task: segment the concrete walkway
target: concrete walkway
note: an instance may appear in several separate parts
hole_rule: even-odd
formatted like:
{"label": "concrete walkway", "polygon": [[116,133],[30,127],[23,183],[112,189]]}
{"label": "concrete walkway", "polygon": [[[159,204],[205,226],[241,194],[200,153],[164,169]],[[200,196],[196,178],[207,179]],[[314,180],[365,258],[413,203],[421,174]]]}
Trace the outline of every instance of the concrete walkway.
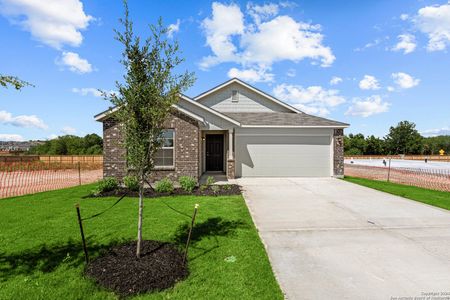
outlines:
{"label": "concrete walkway", "polygon": [[288,299],[392,299],[403,297],[419,297],[427,293],[436,293],[447,292],[446,296],[450,298],[450,212],[336,179],[328,178],[245,178],[236,181],[244,187],[244,196],[260,235],[266,247],[275,273],[283,291]]}

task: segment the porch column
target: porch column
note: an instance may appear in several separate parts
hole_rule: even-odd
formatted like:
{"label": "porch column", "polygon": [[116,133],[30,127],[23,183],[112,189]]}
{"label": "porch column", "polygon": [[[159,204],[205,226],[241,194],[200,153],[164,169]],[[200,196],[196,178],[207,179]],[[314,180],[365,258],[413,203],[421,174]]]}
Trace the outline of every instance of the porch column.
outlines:
{"label": "porch column", "polygon": [[233,160],[234,159],[233,150],[233,129],[229,129],[231,130],[228,130],[229,137],[228,138],[228,158],[229,160]]}
{"label": "porch column", "polygon": [[235,163],[233,149],[233,133],[234,129],[229,129],[231,130],[228,130],[229,137],[228,138],[228,150],[227,169],[227,178],[230,179],[234,179],[235,177]]}

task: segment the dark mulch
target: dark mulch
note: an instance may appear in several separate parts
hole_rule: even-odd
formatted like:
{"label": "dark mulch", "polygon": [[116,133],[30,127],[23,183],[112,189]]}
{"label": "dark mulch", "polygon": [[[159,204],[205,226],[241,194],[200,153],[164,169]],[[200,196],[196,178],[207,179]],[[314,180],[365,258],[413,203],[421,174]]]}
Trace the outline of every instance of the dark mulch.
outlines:
{"label": "dark mulch", "polygon": [[89,263],[85,271],[86,275],[94,279],[98,284],[107,289],[113,291],[122,296],[128,296],[153,291],[159,291],[173,286],[177,282],[184,279],[188,276],[188,271],[187,264],[183,262],[183,256],[174,244],[148,240],[143,242],[141,256],[140,260],[136,258],[136,242],[131,242],[111,248],[105,255],[100,257]]}
{"label": "dark mulch", "polygon": [[[144,191],[144,196],[148,198],[175,195],[185,195],[208,196],[218,196],[241,195],[241,187],[238,185],[231,184],[229,185],[213,185],[218,188],[213,188],[213,186],[209,186],[205,188],[196,187],[192,193],[187,192],[181,188],[175,188],[172,193],[157,193],[154,189],[150,188],[146,188]],[[121,187],[115,190],[101,193],[97,195],[89,195],[89,197],[100,197],[121,196],[125,194],[131,197],[138,197],[138,191],[131,191],[123,187]]]}

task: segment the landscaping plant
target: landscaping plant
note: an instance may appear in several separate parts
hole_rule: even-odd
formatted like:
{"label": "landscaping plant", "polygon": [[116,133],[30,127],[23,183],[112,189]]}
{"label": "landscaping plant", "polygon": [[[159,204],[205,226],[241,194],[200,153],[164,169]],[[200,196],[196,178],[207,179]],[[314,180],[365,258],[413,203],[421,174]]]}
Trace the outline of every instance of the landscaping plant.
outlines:
{"label": "landscaping plant", "polygon": [[214,177],[212,176],[208,176],[206,182],[207,185],[210,186],[214,184],[215,182]]}
{"label": "landscaping plant", "polygon": [[179,183],[182,189],[186,191],[187,192],[191,193],[194,189],[196,187],[197,183],[196,179],[190,176],[181,176],[179,179]]}
{"label": "landscaping plant", "polygon": [[133,32],[133,24],[129,17],[128,5],[125,0],[125,17],[119,21],[125,27],[123,32],[116,31],[116,38],[124,47],[121,63],[124,67],[123,81],[116,83],[117,93],[111,94],[103,93],[104,97],[109,100],[116,108],[111,116],[122,124],[123,145],[126,150],[127,166],[129,170],[133,170],[139,180],[139,203],[137,244],[136,255],[139,259],[141,253],[143,201],[144,183],[150,176],[154,168],[156,152],[161,148],[162,141],[163,123],[168,117],[172,109],[172,105],[178,102],[179,95],[192,85],[194,81],[194,74],[187,72],[180,74],[174,74],[174,70],[184,61],[178,56],[179,50],[178,43],[167,38],[168,29],[164,27],[161,17],[156,25],[150,25],[150,36],[143,40]]}
{"label": "landscaping plant", "polygon": [[98,193],[102,193],[112,191],[118,188],[119,185],[117,179],[114,177],[106,177],[98,181],[97,185],[97,189]]}
{"label": "landscaping plant", "polygon": [[126,188],[130,190],[131,191],[138,191],[139,189],[139,181],[137,177],[133,175],[129,175],[124,177],[123,182]]}
{"label": "landscaping plant", "polygon": [[173,183],[170,179],[166,178],[164,178],[156,183],[155,186],[155,191],[159,193],[171,193],[174,191],[174,187]]}

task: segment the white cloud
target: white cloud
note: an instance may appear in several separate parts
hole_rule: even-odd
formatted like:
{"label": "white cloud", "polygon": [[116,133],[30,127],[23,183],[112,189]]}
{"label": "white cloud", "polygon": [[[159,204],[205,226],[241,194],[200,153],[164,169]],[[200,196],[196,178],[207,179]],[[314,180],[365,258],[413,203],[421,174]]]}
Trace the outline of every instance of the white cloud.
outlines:
{"label": "white cloud", "polygon": [[62,133],[68,135],[73,135],[77,133],[75,132],[77,132],[75,128],[68,126],[66,126],[61,129],[61,131]]}
{"label": "white cloud", "polygon": [[332,89],[327,90],[319,86],[312,86],[305,88],[298,85],[281,84],[276,86],[273,90],[274,96],[282,100],[307,113],[318,114],[322,116],[328,115],[330,113],[330,109],[335,107],[347,101],[344,97],[340,95],[338,90]]}
{"label": "white cloud", "polygon": [[117,93],[116,91],[112,90],[106,91],[108,90],[98,90],[100,89],[89,87],[91,88],[72,88],[71,91],[82,96],[88,96],[99,97],[103,97],[102,92],[104,92],[108,94],[109,95]]}
{"label": "white cloud", "polygon": [[420,9],[417,14],[414,18],[414,22],[419,30],[424,33],[427,34],[429,39],[427,47],[428,51],[436,51],[445,50],[448,45],[450,45],[450,2],[442,5],[428,6],[424,7]]}
{"label": "white cloud", "polygon": [[336,85],[342,82],[343,80],[342,78],[337,76],[333,76],[330,81],[329,84],[332,85]]}
{"label": "white cloud", "polygon": [[13,23],[18,24],[25,30],[30,32],[32,36],[43,43],[55,48],[60,49],[63,45],[78,46],[82,43],[83,37],[80,31],[87,28],[89,24],[94,18],[84,12],[82,2],[78,0],[47,0],[44,2],[40,0],[2,0],[0,4],[0,13],[10,18]]}
{"label": "white cloud", "polygon": [[267,20],[274,16],[278,14],[279,9],[278,5],[274,3],[270,3],[261,5],[257,5],[250,2],[247,5],[247,12],[253,19],[256,24],[260,24],[261,22],[262,21]]}
{"label": "white cloud", "polygon": [[216,2],[212,3],[212,17],[204,19],[202,25],[206,35],[206,43],[211,49],[215,56],[204,57],[200,65],[203,68],[207,68],[226,61],[233,61],[237,60],[236,52],[237,48],[232,41],[232,36],[242,34],[244,31],[244,24],[243,15],[239,7],[235,4],[226,5]]}
{"label": "white cloud", "polygon": [[345,114],[347,115],[367,117],[377,114],[385,112],[389,110],[390,103],[386,102],[382,100],[381,96],[377,95],[373,95],[364,99],[356,98],[353,100],[352,104],[348,109]]}
{"label": "white cloud", "polygon": [[392,86],[388,86],[387,89],[390,93],[391,92],[395,91],[395,88]]}
{"label": "white cloud", "polygon": [[409,17],[409,15],[407,14],[401,14],[400,17],[401,20],[406,21]]}
{"label": "white cloud", "polygon": [[228,72],[228,77],[233,78],[235,77],[240,79],[244,81],[255,82],[272,82],[274,79],[274,74],[270,73],[268,73],[268,70],[260,68],[256,69],[244,69],[240,70],[236,68],[231,68]]}
{"label": "white cloud", "polygon": [[413,78],[411,75],[401,72],[397,72],[399,73],[392,73],[392,77],[394,81],[400,88],[404,89],[408,89],[418,85],[420,81],[421,80]]}
{"label": "white cloud", "polygon": [[83,74],[85,73],[89,73],[93,71],[92,65],[85,59],[81,58],[77,53],[71,52],[63,52],[61,58],[56,62],[60,65],[63,66],[68,67],[70,71],[77,73]]}
{"label": "white cloud", "polygon": [[0,141],[24,141],[24,139],[21,135],[15,134],[0,134]]}
{"label": "white cloud", "polygon": [[32,127],[42,129],[47,129],[48,127],[42,120],[35,115],[22,115],[14,116],[10,113],[6,111],[0,111],[0,124],[13,125],[11,126],[22,127],[27,127],[31,128]]}
{"label": "white cloud", "polygon": [[180,25],[180,19],[177,19],[176,23],[172,24],[171,23],[168,27],[168,31],[167,34],[169,38],[172,38],[174,33],[177,33],[179,31]]}
{"label": "white cloud", "polygon": [[360,89],[367,90],[375,90],[380,89],[380,87],[378,81],[374,76],[368,75],[364,75],[364,77],[359,83],[359,85]]}
{"label": "white cloud", "polygon": [[322,44],[324,36],[320,31],[320,26],[296,21],[287,15],[278,15],[278,5],[274,4],[256,5],[250,3],[247,7],[247,13],[253,21],[245,24],[245,17],[238,5],[234,4],[227,5],[215,2],[212,5],[212,16],[204,19],[202,23],[202,27],[206,36],[206,45],[210,47],[213,54],[202,59],[199,66],[203,69],[207,69],[221,63],[230,62],[240,64],[244,69],[271,68],[272,64],[279,61],[288,60],[297,62],[310,57],[314,62],[319,61],[323,67],[331,66],[335,59],[330,48]]}
{"label": "white cloud", "polygon": [[397,36],[399,40],[398,43],[391,49],[394,51],[403,51],[404,54],[407,54],[413,52],[417,46],[415,36],[411,34],[402,34]]}
{"label": "white cloud", "polygon": [[435,129],[430,129],[419,132],[424,136],[428,136],[429,137],[443,135],[450,135],[450,127],[446,126],[448,127],[439,128]]}

